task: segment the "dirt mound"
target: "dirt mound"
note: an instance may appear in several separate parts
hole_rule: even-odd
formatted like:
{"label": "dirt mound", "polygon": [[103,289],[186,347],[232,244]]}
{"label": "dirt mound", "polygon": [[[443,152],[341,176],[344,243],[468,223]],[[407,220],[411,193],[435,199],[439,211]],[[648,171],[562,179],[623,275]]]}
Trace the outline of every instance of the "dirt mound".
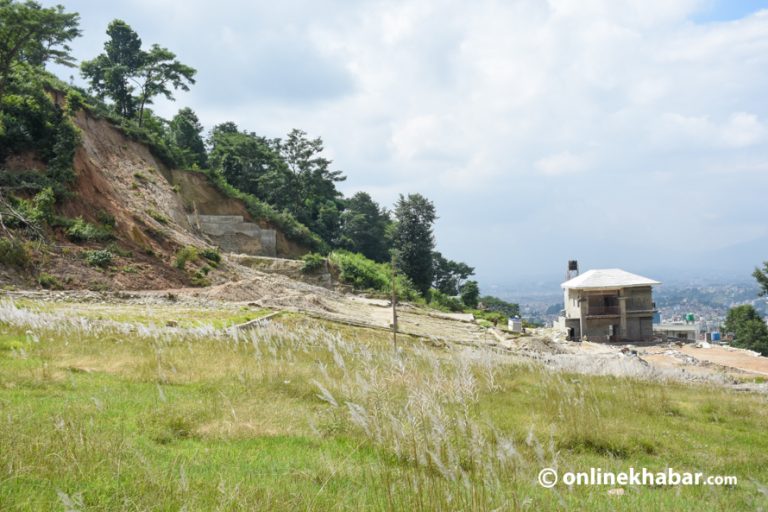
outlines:
{"label": "dirt mound", "polygon": [[524,351],[545,354],[562,354],[570,352],[559,344],[548,338],[542,337],[530,337],[528,338],[521,338],[517,344],[517,349]]}

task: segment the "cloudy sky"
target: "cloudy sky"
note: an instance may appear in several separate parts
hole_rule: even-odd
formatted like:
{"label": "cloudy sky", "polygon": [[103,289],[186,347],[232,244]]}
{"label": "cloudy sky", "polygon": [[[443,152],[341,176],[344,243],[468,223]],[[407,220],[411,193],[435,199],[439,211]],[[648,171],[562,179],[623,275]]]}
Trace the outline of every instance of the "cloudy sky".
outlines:
{"label": "cloudy sky", "polygon": [[348,176],[343,192],[368,191],[382,204],[391,205],[400,193],[419,192],[434,200],[440,217],[436,227],[438,247],[446,256],[476,265],[482,285],[512,283],[526,276],[561,276],[567,259],[578,258],[584,267],[621,267],[638,272],[672,274],[687,267],[748,273],[768,255],[768,1],[696,0],[319,1],[74,0],[63,2],[68,10],[80,12],[84,34],[75,44],[75,55],[83,60],[100,53],[110,19],[122,18],[138,32],[145,44],[160,43],[198,70],[198,84],[188,93],[178,94],[176,103],[157,104],[159,114],[170,117],[180,106],[192,106],[207,128],[226,120],[269,137],[280,136],[295,126],[324,139],[335,166]]}

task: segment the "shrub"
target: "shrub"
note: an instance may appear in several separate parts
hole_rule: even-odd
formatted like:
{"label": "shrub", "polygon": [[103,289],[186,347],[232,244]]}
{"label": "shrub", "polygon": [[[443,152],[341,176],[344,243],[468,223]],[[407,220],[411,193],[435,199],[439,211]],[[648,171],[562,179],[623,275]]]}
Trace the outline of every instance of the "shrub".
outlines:
{"label": "shrub", "polygon": [[4,220],[6,226],[14,228],[31,228],[35,230],[42,229],[46,224],[51,225],[55,220],[55,213],[54,206],[56,201],[56,197],[51,187],[45,187],[30,200],[18,198],[12,195],[8,197],[8,203],[19,213],[21,219],[13,215],[8,215]]}
{"label": "shrub", "polygon": [[482,310],[474,309],[470,312],[478,319],[482,319],[494,323],[503,327],[507,325],[508,320],[508,316],[502,312],[494,311]]}
{"label": "shrub", "polygon": [[325,257],[319,254],[315,253],[307,253],[302,258],[303,261],[302,272],[306,274],[310,274],[315,272],[322,268],[325,263],[326,259]]}
{"label": "shrub", "polygon": [[113,255],[110,251],[106,250],[96,250],[92,251],[84,251],[84,257],[87,264],[101,268],[106,268],[111,264],[113,259]]}
{"label": "shrub", "polygon": [[386,265],[378,264],[362,255],[353,253],[339,251],[332,254],[332,261],[339,267],[341,281],[352,286],[357,289],[387,290],[389,280],[385,269]]}
{"label": "shrub", "polygon": [[[336,251],[330,254],[328,260],[339,269],[339,278],[343,283],[351,285],[356,289],[365,289],[377,291],[387,294],[391,293],[392,286],[391,265],[384,263],[377,263],[360,254],[343,251]],[[412,283],[404,274],[398,272],[395,284],[398,298],[408,300],[416,300],[419,296]]]}
{"label": "shrub", "polygon": [[83,218],[78,216],[66,230],[66,234],[69,239],[74,242],[104,241],[112,239],[113,235],[110,229],[94,225],[82,219]]}
{"label": "shrub", "polygon": [[25,268],[29,266],[30,262],[30,256],[26,248],[21,243],[16,240],[4,238],[0,238],[0,263],[19,268]]}
{"label": "shrub", "polygon": [[210,286],[210,282],[206,276],[207,272],[202,271],[202,269],[194,273],[191,279],[192,286],[197,287],[203,287]]}
{"label": "shrub", "polygon": [[448,296],[447,294],[443,293],[436,289],[431,289],[429,294],[430,300],[430,305],[436,309],[452,312],[460,312],[464,310],[464,305],[460,300],[455,297]]}
{"label": "shrub", "polygon": [[186,246],[178,251],[176,255],[175,267],[181,270],[185,270],[187,262],[192,261],[196,261],[198,258],[198,251],[196,247],[192,246]]}
{"label": "shrub", "polygon": [[46,187],[34,196],[32,203],[33,215],[37,218],[33,220],[45,221],[45,223],[49,223],[53,220],[55,212],[54,207],[56,199],[53,189],[50,187]]}
{"label": "shrub", "polygon": [[151,209],[147,211],[147,214],[152,218],[158,222],[164,225],[167,225],[170,221],[170,219],[163,214],[155,210]]}
{"label": "shrub", "polygon": [[46,289],[59,290],[63,288],[62,284],[55,276],[45,273],[41,273],[38,277],[38,282],[40,286]]}
{"label": "shrub", "polygon": [[106,226],[115,227],[116,221],[115,217],[108,212],[104,210],[99,210],[97,213],[97,220],[102,224]]}
{"label": "shrub", "polygon": [[133,257],[133,252],[128,250],[122,249],[117,243],[113,242],[106,246],[106,250],[110,251],[115,255],[123,257]]}
{"label": "shrub", "polygon": [[222,258],[221,254],[217,248],[205,248],[199,251],[199,255],[213,264],[214,267],[220,263]]}

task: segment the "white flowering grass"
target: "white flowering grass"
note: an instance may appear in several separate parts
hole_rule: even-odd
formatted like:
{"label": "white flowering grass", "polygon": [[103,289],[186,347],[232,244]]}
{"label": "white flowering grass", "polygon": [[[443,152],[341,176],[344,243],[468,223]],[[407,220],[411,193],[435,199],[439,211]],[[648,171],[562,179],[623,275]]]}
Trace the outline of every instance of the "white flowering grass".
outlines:
{"label": "white flowering grass", "polygon": [[[767,404],[763,396],[734,394],[719,389],[557,373],[511,359],[505,352],[465,347],[436,348],[405,336],[396,352],[385,333],[312,321],[297,315],[285,315],[244,332],[204,320],[182,327],[135,321],[117,304],[113,321],[104,306],[99,318],[73,316],[70,309],[22,307],[8,301],[0,302],[0,504],[1,510],[557,510],[562,508],[617,510],[659,509],[699,510],[704,502],[723,510],[759,508],[764,502],[759,490],[768,472]],[[621,497],[609,496],[602,488],[540,489],[534,480],[540,468],[622,470],[632,465],[687,469],[739,475],[744,484],[734,489],[630,489]]]}

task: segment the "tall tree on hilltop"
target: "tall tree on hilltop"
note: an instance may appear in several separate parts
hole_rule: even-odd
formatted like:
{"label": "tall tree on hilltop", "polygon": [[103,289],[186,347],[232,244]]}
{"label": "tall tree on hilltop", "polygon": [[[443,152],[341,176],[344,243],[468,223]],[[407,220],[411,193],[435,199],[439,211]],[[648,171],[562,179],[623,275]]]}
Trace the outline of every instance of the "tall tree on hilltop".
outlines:
{"label": "tall tree on hilltop", "polygon": [[15,65],[25,64],[35,67],[43,67],[48,61],[74,67],[74,60],[70,53],[71,49],[67,44],[82,33],[79,29],[79,13],[65,13],[62,5],[44,9],[39,3],[33,1],[19,2],[12,0],[0,0],[0,100],[4,95]]}
{"label": "tall tree on hilltop", "polygon": [[121,20],[113,20],[109,25],[106,33],[109,37],[104,46],[105,51],[92,60],[82,62],[81,69],[83,76],[89,80],[91,88],[98,97],[102,98],[108,97],[114,102],[116,111],[125,118],[137,119],[140,126],[143,122],[145,106],[151,104],[154,98],[161,94],[170,100],[174,99],[171,89],[189,90],[188,84],[195,84],[194,77],[196,70],[178,61],[174,53],[155,44],[147,51],[141,50],[142,42],[138,35],[128,24]]}
{"label": "tall tree on hilltop", "polygon": [[145,106],[153,103],[153,98],[162,94],[166,99],[173,101],[174,99],[171,89],[175,90],[180,89],[184,91],[189,91],[189,84],[194,84],[195,69],[178,61],[174,53],[154,43],[150,50],[142,54],[142,64],[139,70],[136,80],[139,92],[138,99],[139,104],[138,119],[139,125],[142,125]]}
{"label": "tall tree on hilltop", "polygon": [[336,187],[336,183],[346,180],[341,171],[330,171],[332,161],[322,156],[324,145],[321,138],[310,139],[304,131],[297,129],[292,129],[284,140],[277,140],[276,147],[285,163],[296,178],[299,189],[297,202],[288,208],[298,220],[323,237],[327,242],[332,243],[338,236],[341,207],[341,194]]}
{"label": "tall tree on hilltop", "polygon": [[375,261],[384,262],[389,258],[387,229],[391,221],[388,212],[374,201],[367,192],[358,192],[345,201],[345,209],[341,215],[341,224],[339,240],[339,246],[350,251],[360,253]]}
{"label": "tall tree on hilltop", "polygon": [[406,197],[400,195],[394,210],[396,221],[393,240],[393,246],[399,256],[398,265],[411,280],[419,291],[426,296],[432,283],[433,271],[433,252],[435,244],[433,232],[433,225],[437,217],[433,203],[420,194],[410,194]]}
{"label": "tall tree on hilltop", "polygon": [[141,48],[142,42],[138,35],[128,24],[121,20],[113,20],[109,25],[106,32],[109,37],[104,46],[105,51],[92,60],[82,62],[81,71],[84,78],[89,79],[91,89],[100,99],[109,98],[114,102],[115,109],[119,115],[125,118],[134,118],[136,110],[136,99],[133,95],[135,87],[132,83],[131,77],[137,73],[142,61]]}
{"label": "tall tree on hilltop", "polygon": [[169,135],[172,142],[184,152],[184,164],[188,166],[195,165],[201,168],[205,167],[207,163],[207,156],[204,143],[202,137],[203,128],[197,116],[193,110],[189,108],[182,108],[173,118],[169,125]]}

